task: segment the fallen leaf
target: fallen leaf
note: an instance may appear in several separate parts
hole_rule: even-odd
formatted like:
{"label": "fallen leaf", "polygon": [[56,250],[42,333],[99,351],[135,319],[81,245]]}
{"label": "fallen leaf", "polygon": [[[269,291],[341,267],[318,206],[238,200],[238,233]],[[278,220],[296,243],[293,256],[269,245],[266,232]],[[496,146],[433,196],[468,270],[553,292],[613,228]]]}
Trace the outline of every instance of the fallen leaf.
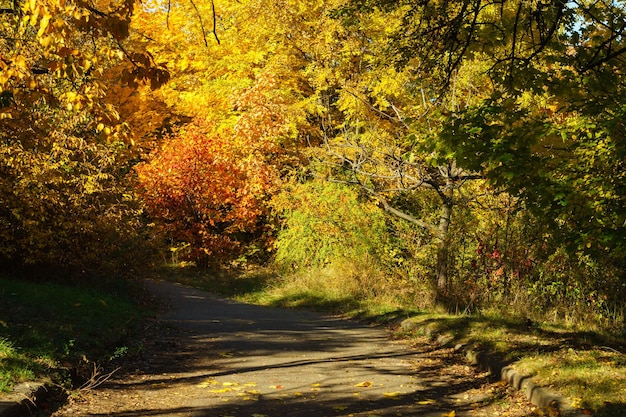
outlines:
{"label": "fallen leaf", "polygon": [[281,385],[273,385],[269,387],[273,389],[279,389],[277,390],[283,389],[285,388]]}
{"label": "fallen leaf", "polygon": [[435,404],[436,402],[436,401],[432,399],[428,399],[426,400],[418,401],[417,404],[420,405],[428,405]]}
{"label": "fallen leaf", "polygon": [[233,353],[229,352],[218,352],[218,355],[224,358],[231,358],[235,355]]}
{"label": "fallen leaf", "polygon": [[333,409],[337,411],[343,411],[347,409],[349,407],[345,406],[334,406]]}
{"label": "fallen leaf", "polygon": [[198,387],[205,388],[209,386],[216,385],[218,384],[218,382],[214,380],[208,379],[201,382],[197,385]]}
{"label": "fallen leaf", "polygon": [[442,414],[442,417],[455,417],[456,415],[455,411],[453,409],[450,413],[446,413]]}
{"label": "fallen leaf", "polygon": [[224,382],[222,385],[226,387],[231,386],[236,386],[240,385],[238,383],[230,382]]}
{"label": "fallen leaf", "polygon": [[355,385],[355,387],[370,387],[372,386],[372,382],[366,381],[360,383]]}
{"label": "fallen leaf", "polygon": [[385,395],[383,396],[390,398],[395,398],[400,396],[402,394],[399,392],[387,392],[382,394]]}
{"label": "fallen leaf", "polygon": [[582,408],[582,402],[583,402],[582,398],[578,397],[575,397],[571,399],[571,406],[575,408]]}

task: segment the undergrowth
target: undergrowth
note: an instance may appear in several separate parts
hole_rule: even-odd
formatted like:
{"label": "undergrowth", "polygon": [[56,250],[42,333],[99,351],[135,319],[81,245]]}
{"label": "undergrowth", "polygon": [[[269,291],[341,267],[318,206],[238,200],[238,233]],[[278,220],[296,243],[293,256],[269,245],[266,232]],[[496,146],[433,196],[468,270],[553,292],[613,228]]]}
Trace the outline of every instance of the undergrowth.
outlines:
{"label": "undergrowth", "polygon": [[102,364],[121,352],[127,352],[133,327],[145,313],[128,294],[128,285],[125,292],[110,292],[77,286],[69,286],[52,283],[38,283],[0,277],[0,391],[8,391],[17,383],[34,379],[61,384],[68,388],[91,376],[86,373],[93,372],[94,364]]}

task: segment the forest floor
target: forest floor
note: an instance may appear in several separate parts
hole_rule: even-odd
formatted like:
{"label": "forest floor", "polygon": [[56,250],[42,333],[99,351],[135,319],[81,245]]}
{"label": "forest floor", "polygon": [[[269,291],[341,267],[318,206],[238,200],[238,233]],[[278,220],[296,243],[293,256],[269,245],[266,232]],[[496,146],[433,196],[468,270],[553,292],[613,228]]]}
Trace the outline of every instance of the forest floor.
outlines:
{"label": "forest floor", "polygon": [[121,363],[121,369],[99,387],[71,396],[70,401],[51,414],[55,417],[84,416],[210,416],[214,417],[333,416],[477,416],[533,417],[542,415],[522,394],[469,365],[454,349],[439,347],[426,339],[395,339],[387,329],[346,320],[335,316],[309,312],[256,306],[223,299],[202,291],[167,282],[149,283],[149,289],[167,304],[167,308],[145,327],[141,335],[142,351]]}

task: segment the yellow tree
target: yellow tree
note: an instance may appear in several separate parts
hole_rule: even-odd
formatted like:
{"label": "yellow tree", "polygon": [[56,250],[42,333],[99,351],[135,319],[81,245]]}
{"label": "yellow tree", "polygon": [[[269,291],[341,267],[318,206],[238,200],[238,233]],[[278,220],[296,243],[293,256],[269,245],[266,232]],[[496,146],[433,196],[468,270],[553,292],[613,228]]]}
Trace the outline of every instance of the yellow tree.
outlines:
{"label": "yellow tree", "polygon": [[[59,266],[58,273],[92,271],[110,267],[120,271],[128,267],[130,248],[132,237],[139,234],[138,209],[120,178],[128,171],[129,157],[127,151],[128,129],[115,107],[103,100],[108,84],[102,77],[109,68],[125,63],[122,73],[126,82],[144,81],[156,86],[168,78],[167,72],[143,51],[135,50],[127,42],[134,1],[99,1],[95,2],[40,0],[2,2],[0,17],[0,173],[0,256],[4,264],[20,269],[52,265]],[[108,263],[108,256],[120,258],[121,268]],[[53,268],[38,268],[40,272],[58,270]]]}
{"label": "yellow tree", "polygon": [[[244,250],[250,239],[264,229],[267,213],[266,203],[286,169],[297,160],[293,151],[301,132],[307,129],[306,114],[301,103],[304,93],[299,78],[300,60],[281,37],[272,35],[272,30],[281,26],[259,2],[226,2],[222,3],[181,1],[147,3],[138,13],[133,25],[132,42],[141,45],[159,60],[170,62],[171,81],[160,90],[161,97],[175,113],[194,121],[173,140],[188,144],[189,153],[168,145],[170,139],[139,168],[140,189],[156,221],[181,244],[191,244],[191,258],[203,263],[209,255],[215,260],[231,257]],[[223,181],[206,174],[195,187],[189,187],[186,179],[193,175],[193,164],[207,167],[222,164],[221,172],[240,172],[230,182],[225,175]],[[166,199],[159,190],[163,187],[180,191]],[[245,209],[234,201],[244,202],[245,198],[237,199],[233,195],[248,196],[251,204]],[[171,217],[187,220],[172,224]],[[205,21],[201,16],[215,16],[214,20]],[[200,213],[190,220],[189,211]],[[198,155],[197,161],[189,157],[190,152]],[[179,197],[185,204],[175,203]]]}

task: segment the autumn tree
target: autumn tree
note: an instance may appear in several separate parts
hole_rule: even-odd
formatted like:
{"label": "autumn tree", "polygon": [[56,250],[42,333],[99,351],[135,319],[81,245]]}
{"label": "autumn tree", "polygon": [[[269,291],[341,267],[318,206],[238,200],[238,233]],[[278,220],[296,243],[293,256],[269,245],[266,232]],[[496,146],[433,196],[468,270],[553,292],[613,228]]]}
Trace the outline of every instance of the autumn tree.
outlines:
{"label": "autumn tree", "polygon": [[175,241],[189,246],[188,259],[202,265],[232,258],[246,249],[246,244],[259,240],[265,231],[264,217],[268,214],[263,203],[274,188],[277,175],[264,154],[265,150],[248,143],[236,140],[231,132],[217,132],[212,126],[198,122],[195,126],[188,126],[173,138],[167,140],[148,162],[137,167],[141,193],[148,207],[148,212]]}
{"label": "autumn tree", "polygon": [[[619,310],[623,293],[624,242],[625,212],[624,199],[624,115],[623,90],[625,10],[622,2],[539,2],[505,1],[494,3],[481,1],[403,2],[356,0],[337,8],[333,15],[347,27],[361,24],[380,14],[401,17],[397,26],[388,25],[388,41],[379,51],[379,58],[399,72],[409,71],[406,86],[428,85],[425,101],[433,109],[442,109],[437,118],[440,128],[428,135],[420,147],[432,161],[454,160],[459,169],[485,176],[496,189],[519,197],[518,208],[526,220],[544,232],[540,237],[529,232],[531,251],[518,261],[517,270],[530,261],[535,268],[526,274],[528,293],[545,291],[545,300],[558,286],[564,298],[576,298],[575,303],[591,305],[590,299],[595,293]],[[471,67],[475,67],[480,94],[462,106],[441,106],[453,101],[459,75]],[[419,130],[433,118],[412,117],[407,124]],[[482,253],[501,254],[496,238],[489,253],[482,245]],[[554,274],[567,269],[571,274]]]}
{"label": "autumn tree", "polygon": [[460,166],[487,174],[495,184],[527,198],[529,206],[553,220],[550,226],[554,233],[575,244],[573,249],[591,249],[596,252],[613,251],[618,257],[624,254],[623,233],[625,216],[623,180],[622,176],[625,147],[623,139],[623,72],[626,49],[623,38],[626,27],[626,10],[621,2],[538,2],[506,1],[495,3],[480,1],[391,3],[376,1],[351,1],[348,6],[338,10],[337,15],[347,20],[382,9],[387,13],[405,12],[400,29],[393,33],[385,56],[399,67],[414,68],[416,77],[429,76],[442,95],[453,87],[455,74],[469,62],[479,60],[485,63],[485,73],[494,87],[492,92],[471,107],[449,113],[446,130],[436,141],[442,153],[453,155]]}
{"label": "autumn tree", "polygon": [[[390,35],[401,26],[404,10],[393,13],[374,12],[358,21],[343,22],[333,17],[340,3],[330,1],[321,3],[294,18],[285,35],[304,59],[302,76],[311,91],[306,100],[309,117],[319,129],[308,136],[313,158],[323,161],[326,168],[316,174],[330,180],[354,185],[390,213],[426,231],[438,248],[438,263],[434,277],[435,285],[443,295],[448,287],[448,251],[450,243],[450,225],[454,207],[472,197],[458,192],[468,181],[480,179],[481,174],[459,167],[452,156],[435,156],[426,147],[442,128],[445,114],[467,106],[485,94],[479,63],[466,66],[458,74],[454,91],[442,98],[427,79],[413,80],[413,67],[401,69],[388,66],[381,55],[390,44]],[[438,203],[437,215],[420,211],[417,205],[407,204],[415,194],[428,195]]]}
{"label": "autumn tree", "polygon": [[103,79],[104,72],[116,65],[122,65],[121,74],[126,82],[148,82],[156,86],[167,79],[167,72],[156,64],[150,56],[125,44],[134,7],[133,1],[87,3],[83,2],[35,0],[2,3],[0,18],[0,138],[2,142],[0,166],[0,199],[2,206],[0,217],[0,255],[3,265],[32,271],[37,275],[83,275],[87,272],[102,274],[129,271],[141,259],[131,255],[141,237],[140,208],[123,179],[130,167],[133,156],[128,152],[129,130],[114,106],[104,100],[107,84]]}
{"label": "autumn tree", "polygon": [[170,62],[171,81],[160,89],[160,97],[176,114],[194,119],[193,123],[169,139],[138,169],[140,188],[153,219],[167,230],[177,246],[190,245],[190,259],[199,263],[216,262],[229,259],[246,250],[249,245],[260,244],[259,238],[269,238],[267,199],[278,190],[278,182],[298,161],[298,140],[310,127],[303,102],[305,85],[301,81],[302,58],[295,54],[285,38],[273,34],[282,24],[277,23],[266,6],[253,2],[227,2],[221,3],[173,1],[162,7],[149,3],[139,11],[132,27],[137,33],[130,38],[160,59]]}

